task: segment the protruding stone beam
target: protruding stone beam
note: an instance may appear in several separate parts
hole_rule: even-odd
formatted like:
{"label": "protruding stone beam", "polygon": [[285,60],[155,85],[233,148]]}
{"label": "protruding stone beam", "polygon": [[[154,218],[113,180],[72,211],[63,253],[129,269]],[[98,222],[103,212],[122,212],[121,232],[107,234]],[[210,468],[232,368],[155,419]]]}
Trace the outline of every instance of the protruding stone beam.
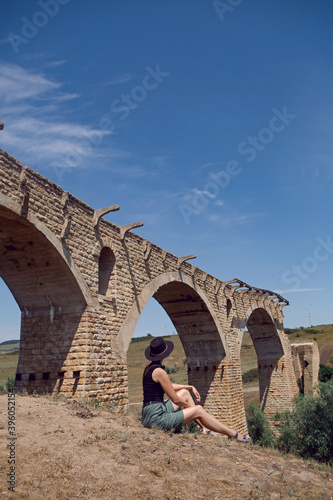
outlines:
{"label": "protruding stone beam", "polygon": [[206,280],[208,276],[208,273],[207,272],[203,272],[202,277],[203,284],[205,284]]}
{"label": "protruding stone beam", "polygon": [[232,281],[225,282],[223,290],[226,286],[229,286],[232,292],[233,295],[234,293],[237,289],[245,287],[249,289],[248,291],[249,291],[254,287],[251,287],[245,283],[241,280],[234,278],[236,279],[230,280]]}
{"label": "protruding stone beam", "polygon": [[67,238],[70,231],[71,221],[69,213],[66,213],[64,222],[62,228],[60,237],[63,242],[66,238]]}
{"label": "protruding stone beam", "polygon": [[68,236],[70,229],[71,222],[68,207],[69,199],[69,195],[68,191],[64,191],[62,194],[61,200],[62,210],[63,210],[64,222],[62,228],[60,237],[63,242]]}
{"label": "protruding stone beam", "polygon": [[93,226],[96,227],[97,227],[102,216],[103,216],[111,212],[117,211],[121,208],[117,205],[113,205],[108,207],[99,209],[94,211],[93,218]]}
{"label": "protruding stone beam", "polygon": [[61,205],[64,211],[65,210],[66,210],[68,202],[69,202],[69,195],[68,191],[63,191],[61,199]]}
{"label": "protruding stone beam", "polygon": [[192,279],[194,280],[195,273],[197,272],[198,268],[196,266],[192,265],[192,268],[190,272],[191,272]]}
{"label": "protruding stone beam", "polygon": [[190,256],[186,256],[179,258],[178,259],[178,266],[179,268],[182,264],[184,262],[191,259],[194,259],[198,256],[194,255],[188,255]]}
{"label": "protruding stone beam", "polygon": [[0,130],[3,130],[4,128],[4,123],[0,121]]}
{"label": "protruding stone beam", "polygon": [[216,279],[215,280],[215,286],[214,291],[216,296],[217,295],[222,285],[222,282],[221,282]]}
{"label": "protruding stone beam", "polygon": [[276,296],[276,293],[272,291],[264,289],[258,289],[258,291],[262,293],[267,295],[268,296]]}
{"label": "protruding stone beam", "polygon": [[164,263],[166,259],[167,253],[167,251],[163,249],[161,250],[162,262]]}
{"label": "protruding stone beam", "polygon": [[282,303],[285,303],[285,305],[289,305],[289,301],[278,294],[274,294],[276,295],[273,300],[273,302],[280,303],[278,304]]}
{"label": "protruding stone beam", "polygon": [[277,293],[269,290],[263,289],[259,289],[259,291],[263,294],[264,294],[271,299],[272,299],[273,302],[280,303],[285,302],[285,305],[289,305],[289,301],[288,301],[280,295]]}
{"label": "protruding stone beam", "polygon": [[241,280],[238,279],[234,281],[237,282],[238,282],[238,287],[237,285],[234,289],[234,291],[244,288],[246,288],[248,292],[249,291],[250,291],[254,288]]}
{"label": "protruding stone beam", "polygon": [[149,257],[152,247],[152,243],[148,241],[144,241],[144,260],[147,261]]}
{"label": "protruding stone beam", "polygon": [[121,240],[123,240],[127,232],[132,229],[136,228],[141,227],[144,225],[143,222],[135,222],[137,223],[126,224],[128,225],[119,226],[120,232],[120,236]]}
{"label": "protruding stone beam", "polygon": [[28,214],[29,204],[30,188],[29,190],[28,183],[26,173],[26,167],[23,167],[20,174],[20,181],[19,188],[21,192],[22,196],[21,209],[21,213],[20,215],[25,218],[26,218]]}

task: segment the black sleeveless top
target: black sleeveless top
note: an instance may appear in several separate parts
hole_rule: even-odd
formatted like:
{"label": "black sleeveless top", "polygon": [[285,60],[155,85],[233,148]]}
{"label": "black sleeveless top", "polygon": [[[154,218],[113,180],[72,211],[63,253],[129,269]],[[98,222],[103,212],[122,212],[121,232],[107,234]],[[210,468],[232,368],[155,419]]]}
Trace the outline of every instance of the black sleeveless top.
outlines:
{"label": "black sleeveless top", "polygon": [[145,368],[143,376],[143,404],[151,402],[149,401],[159,402],[163,402],[164,391],[160,383],[156,382],[152,379],[152,375],[153,371],[157,368],[165,368],[159,364],[150,364]]}

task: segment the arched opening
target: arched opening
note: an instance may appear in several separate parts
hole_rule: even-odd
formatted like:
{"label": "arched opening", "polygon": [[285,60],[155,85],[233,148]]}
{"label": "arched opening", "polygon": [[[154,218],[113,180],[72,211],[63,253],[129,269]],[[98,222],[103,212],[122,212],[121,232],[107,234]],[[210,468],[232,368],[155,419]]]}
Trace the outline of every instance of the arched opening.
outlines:
{"label": "arched opening", "polygon": [[[20,352],[16,376],[16,389],[25,389],[29,392],[36,390],[40,392],[52,391],[58,382],[59,373],[64,373],[63,367],[87,302],[86,285],[59,241],[45,226],[32,215],[25,218],[5,206],[0,206],[0,276],[11,292],[21,312]],[[66,376],[72,377],[73,373],[69,368]]]}
{"label": "arched opening", "polygon": [[258,371],[258,361],[254,345],[250,334],[247,328],[245,328],[240,353],[241,368],[242,374],[243,392],[245,411],[246,413],[250,403],[255,403],[256,405],[260,405],[259,376]]}
{"label": "arched opening", "polygon": [[228,319],[232,308],[232,304],[230,299],[228,297],[227,302],[227,317]]}
{"label": "arched opening", "polygon": [[127,353],[128,387],[128,394],[129,404],[136,408],[136,405],[140,406],[142,403],[142,375],[144,368],[149,362],[145,357],[144,353],[145,349],[153,338],[157,336],[162,336],[172,341],[175,346],[174,352],[166,359],[164,363],[172,381],[176,383],[187,383],[188,378],[187,373],[187,366],[184,362],[186,357],[178,335],[169,317],[157,301],[153,298],[151,298],[142,312],[137,324],[130,344]]}
{"label": "arched opening", "polygon": [[[0,316],[1,320],[0,329],[0,341],[1,345],[0,356],[0,385],[5,387],[8,378],[12,379],[15,378],[16,371],[19,353],[18,349],[20,336],[20,311],[14,298],[10,291],[2,279],[0,277]],[[16,343],[8,344],[12,341],[17,341]]]}
{"label": "arched opening", "polygon": [[106,295],[110,279],[115,263],[115,256],[112,250],[108,247],[103,247],[100,253],[99,262],[99,280],[98,293],[102,295]]}
{"label": "arched opening", "polygon": [[[284,351],[280,336],[273,319],[265,309],[261,308],[257,308],[250,312],[247,318],[243,322],[241,330],[242,340],[245,338],[244,331],[246,324],[249,334],[249,339],[252,341],[257,359],[260,407],[269,415],[273,415],[281,406],[283,400],[283,396],[287,389],[285,386],[284,375],[285,362]],[[252,345],[248,340],[247,345]]]}
{"label": "arched opening", "polygon": [[208,301],[201,291],[194,289],[192,280],[177,273],[167,273],[152,281],[140,295],[130,310],[122,326],[120,336],[126,352],[139,318],[145,306],[152,297],[162,306],[173,324],[183,348],[185,354],[187,367],[188,383],[196,386],[207,409],[217,416],[222,409],[221,399],[228,395],[222,395],[220,399],[220,407],[217,409],[216,400],[217,394],[223,394],[223,380],[224,364],[227,354],[226,343],[222,333],[219,329],[218,322]]}

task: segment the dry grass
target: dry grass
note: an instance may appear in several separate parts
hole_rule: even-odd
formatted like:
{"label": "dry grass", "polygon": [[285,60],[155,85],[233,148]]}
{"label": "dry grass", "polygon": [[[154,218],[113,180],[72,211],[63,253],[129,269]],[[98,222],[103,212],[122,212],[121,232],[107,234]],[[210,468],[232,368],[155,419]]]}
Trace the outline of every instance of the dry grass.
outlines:
{"label": "dry grass", "polygon": [[[332,499],[333,474],[330,468],[281,454],[275,451],[246,446],[217,437],[189,434],[173,434],[143,428],[135,412],[123,413],[88,408],[77,402],[61,402],[45,396],[37,397],[16,395],[17,455],[16,471],[17,477],[16,494],[8,493],[6,482],[8,451],[4,445],[0,449],[0,498],[37,499],[90,499],[134,500],[145,499],[177,500],[226,499],[232,500],[247,499]],[[6,416],[7,395],[0,395],[0,412]],[[0,439],[3,444],[7,441],[7,425],[0,429]]]}
{"label": "dry grass", "polygon": [[1,352],[0,355],[0,385],[5,385],[6,380],[7,382],[8,377],[12,378],[15,377],[16,369],[18,361],[19,354],[18,352],[12,353],[5,352],[5,353]]}

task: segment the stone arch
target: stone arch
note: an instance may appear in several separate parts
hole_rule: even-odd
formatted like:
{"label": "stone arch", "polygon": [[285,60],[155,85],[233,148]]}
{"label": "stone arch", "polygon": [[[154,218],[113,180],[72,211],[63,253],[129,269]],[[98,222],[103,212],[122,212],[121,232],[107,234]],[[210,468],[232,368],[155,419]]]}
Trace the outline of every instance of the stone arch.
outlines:
{"label": "stone arch", "polygon": [[88,306],[92,305],[92,296],[86,283],[67,250],[60,241],[38,218],[28,211],[23,217],[21,213],[21,206],[0,194],[0,274],[14,297],[21,311],[20,352],[16,376],[16,388],[31,392],[35,390],[52,392],[57,387],[59,391],[63,385],[74,394],[79,385],[77,375],[81,371],[76,369],[75,362],[68,360],[71,347],[80,327],[81,318]]}
{"label": "stone arch", "polygon": [[[92,305],[92,296],[84,278],[72,259],[70,254],[55,235],[33,214],[28,212],[25,218],[21,216],[21,206],[0,193],[0,219],[1,241],[4,251],[1,256],[0,265],[1,275],[14,297],[22,311],[29,314],[30,306],[36,311],[36,304],[38,309],[50,309],[68,308],[68,302],[65,291],[70,289],[71,297],[71,308],[76,309],[83,309],[87,305]],[[33,278],[31,273],[27,277],[25,291],[24,286],[23,271],[20,267],[20,258],[24,258],[28,269],[35,271]],[[33,294],[29,299],[29,287],[37,282],[43,284],[36,287]],[[44,266],[38,266],[38,261],[42,261],[44,256]],[[51,286],[53,282],[59,282],[57,287]],[[60,285],[59,278],[60,274],[64,275]],[[53,270],[50,261],[51,257],[55,268]],[[20,244],[15,248],[15,240]],[[50,286],[45,286],[46,281]],[[29,262],[30,255],[32,260]]]}
{"label": "stone arch", "polygon": [[[226,400],[228,396],[224,386],[223,377],[224,369],[229,359],[229,349],[218,319],[208,299],[202,290],[194,284],[193,280],[180,272],[169,272],[161,275],[151,281],[136,298],[125,318],[119,334],[119,340],[125,355],[138,320],[145,306],[152,297],[156,299],[166,312],[173,323],[182,343],[187,359],[189,383],[196,386],[201,394],[203,402],[208,409],[218,417],[223,406],[224,413],[229,404]],[[218,409],[216,403],[217,399],[220,404]]]}
{"label": "stone arch", "polygon": [[100,254],[103,248],[106,247],[110,248],[114,253],[116,255],[115,249],[113,248],[112,241],[110,237],[103,237],[103,238],[99,236],[99,238],[94,247],[93,252],[93,256],[95,259],[99,259]]}
{"label": "stone arch", "polygon": [[240,358],[240,351],[245,327],[247,327],[254,345],[258,362],[259,387],[260,395],[260,404],[262,408],[268,416],[273,416],[276,411],[281,407],[281,401],[283,401],[283,394],[289,394],[288,370],[285,368],[288,362],[283,341],[281,334],[271,313],[262,304],[258,304],[249,308],[240,326],[239,337],[235,352],[237,357]]}
{"label": "stone arch", "polygon": [[[178,288],[179,294],[182,295],[179,286],[184,285],[183,291],[192,291],[193,296],[188,295],[187,299],[183,299],[182,303],[186,304],[187,300],[192,302],[194,304],[196,300],[205,310],[201,311],[201,321],[196,323],[199,334],[200,324],[203,329],[201,333],[204,334],[204,327],[203,323],[208,317],[210,322],[214,322],[214,326],[218,333],[222,346],[224,355],[229,356],[229,349],[223,332],[220,326],[219,321],[208,299],[201,289],[194,285],[193,280],[180,272],[169,272],[161,274],[146,285],[140,294],[135,300],[128,312],[123,322],[119,335],[119,341],[124,352],[126,353],[138,320],[145,306],[152,297],[160,303],[172,320],[178,333],[179,328],[184,336],[186,328],[190,330],[189,325],[181,325],[179,318],[181,314],[175,311],[171,311],[170,305],[161,292],[166,290],[166,286],[174,285],[173,294],[175,298],[174,303],[178,302],[177,301],[175,289]],[[196,311],[198,321],[200,311]],[[185,315],[189,309],[183,311]],[[191,313],[196,313],[193,309]]]}

